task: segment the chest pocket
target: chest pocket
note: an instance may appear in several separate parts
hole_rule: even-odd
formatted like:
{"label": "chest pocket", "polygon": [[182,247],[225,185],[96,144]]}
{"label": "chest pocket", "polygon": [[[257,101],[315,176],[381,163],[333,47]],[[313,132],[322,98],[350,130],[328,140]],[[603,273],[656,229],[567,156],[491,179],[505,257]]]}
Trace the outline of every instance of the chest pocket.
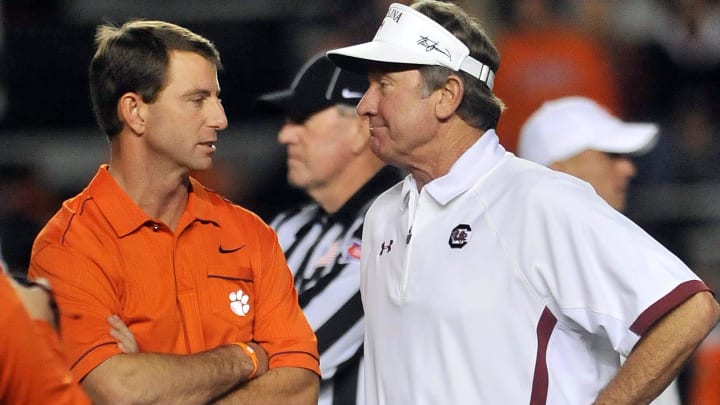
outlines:
{"label": "chest pocket", "polygon": [[207,281],[212,311],[214,315],[236,327],[243,334],[247,333],[251,337],[255,310],[256,294],[254,282],[254,273],[252,268],[245,266],[209,265],[207,269]]}

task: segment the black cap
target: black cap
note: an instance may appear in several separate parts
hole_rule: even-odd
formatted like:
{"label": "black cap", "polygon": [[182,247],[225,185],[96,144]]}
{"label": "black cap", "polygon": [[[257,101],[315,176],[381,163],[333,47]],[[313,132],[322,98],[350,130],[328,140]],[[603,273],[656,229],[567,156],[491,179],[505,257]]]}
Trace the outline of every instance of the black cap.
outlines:
{"label": "black cap", "polygon": [[324,52],[316,55],[306,62],[294,79],[291,88],[262,95],[257,100],[258,105],[267,109],[283,112],[292,122],[304,122],[309,116],[330,106],[337,104],[356,106],[369,86],[366,76],[340,69],[329,60]]}

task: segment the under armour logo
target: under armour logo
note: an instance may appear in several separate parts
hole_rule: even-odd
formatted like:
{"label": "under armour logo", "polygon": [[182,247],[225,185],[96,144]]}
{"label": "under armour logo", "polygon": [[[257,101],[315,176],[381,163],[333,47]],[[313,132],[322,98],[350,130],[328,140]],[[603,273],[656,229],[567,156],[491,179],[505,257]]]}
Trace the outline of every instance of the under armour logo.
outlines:
{"label": "under armour logo", "polygon": [[382,253],[390,253],[394,240],[389,240],[389,242],[382,242],[381,247],[380,253],[379,254],[380,256],[384,254]]}

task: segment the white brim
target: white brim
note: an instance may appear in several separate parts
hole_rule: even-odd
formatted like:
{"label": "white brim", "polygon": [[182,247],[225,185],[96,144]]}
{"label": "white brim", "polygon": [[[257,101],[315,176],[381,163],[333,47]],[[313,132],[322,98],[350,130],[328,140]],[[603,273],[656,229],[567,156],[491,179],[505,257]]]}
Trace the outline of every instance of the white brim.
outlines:
{"label": "white brim", "polygon": [[494,81],[494,73],[491,68],[470,56],[469,48],[449,31],[429,17],[406,5],[392,2],[387,14],[371,42],[330,51],[326,54],[332,62],[344,69],[356,72],[367,72],[372,64],[394,64],[443,66],[455,71],[463,71],[482,81],[491,89]]}
{"label": "white brim", "polygon": [[374,63],[410,64],[411,65],[437,65],[437,58],[413,50],[406,47],[376,40],[373,41],[334,50],[327,52],[328,58],[339,67],[346,70],[359,73],[367,73],[369,66]]}
{"label": "white brim", "polygon": [[607,136],[597,137],[590,146],[593,149],[611,153],[628,154],[639,155],[647,152],[653,148],[657,142],[658,128],[657,124],[647,123],[631,123],[619,122],[619,125],[612,131],[608,131]]}

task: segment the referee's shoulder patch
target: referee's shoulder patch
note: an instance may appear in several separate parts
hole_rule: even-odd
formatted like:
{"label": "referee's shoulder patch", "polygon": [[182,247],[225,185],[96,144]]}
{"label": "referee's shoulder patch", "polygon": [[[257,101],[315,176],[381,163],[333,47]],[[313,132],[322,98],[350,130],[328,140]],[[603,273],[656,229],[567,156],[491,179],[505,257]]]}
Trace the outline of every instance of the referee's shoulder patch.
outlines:
{"label": "referee's shoulder patch", "polygon": [[361,256],[361,245],[359,242],[355,241],[348,247],[347,251],[347,255],[352,258],[355,259],[359,260]]}

